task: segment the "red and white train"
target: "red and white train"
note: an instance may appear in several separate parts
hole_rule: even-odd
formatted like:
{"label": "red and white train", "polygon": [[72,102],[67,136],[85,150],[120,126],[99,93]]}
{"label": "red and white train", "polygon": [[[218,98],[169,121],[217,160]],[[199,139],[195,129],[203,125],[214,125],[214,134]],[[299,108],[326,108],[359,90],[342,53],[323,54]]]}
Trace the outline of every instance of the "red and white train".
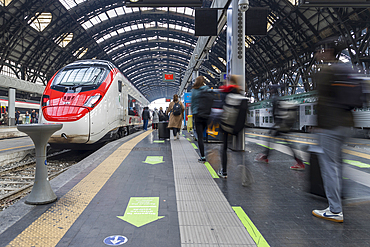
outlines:
{"label": "red and white train", "polygon": [[107,141],[121,137],[128,134],[135,129],[142,127],[141,114],[144,106],[148,106],[149,102],[123,75],[118,68],[108,61],[98,60],[83,60],[74,62],[61,69],[51,78],[46,87],[41,102],[41,106],[40,123],[63,123],[63,128],[52,135],[48,142],[53,146],[60,148],[84,148]]}

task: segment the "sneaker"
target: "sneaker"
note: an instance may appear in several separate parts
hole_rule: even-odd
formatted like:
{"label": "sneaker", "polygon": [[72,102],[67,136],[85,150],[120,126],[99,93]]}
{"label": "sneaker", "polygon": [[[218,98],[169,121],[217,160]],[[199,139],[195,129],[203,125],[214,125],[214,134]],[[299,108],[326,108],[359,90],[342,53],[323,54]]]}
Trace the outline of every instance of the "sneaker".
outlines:
{"label": "sneaker", "polygon": [[266,155],[261,153],[262,154],[258,154],[255,158],[255,161],[263,162],[268,163],[268,160]]}
{"label": "sneaker", "polygon": [[227,174],[222,172],[222,170],[221,170],[217,172],[217,175],[222,178],[226,179],[227,178]]}
{"label": "sneaker", "polygon": [[204,157],[200,157],[202,158],[198,159],[198,162],[204,162],[202,163],[206,162],[206,158]]}
{"label": "sneaker", "polygon": [[338,213],[333,213],[330,211],[330,207],[327,208],[323,210],[313,210],[312,213],[315,216],[324,219],[336,222],[338,222],[342,223],[343,221],[343,214],[342,212]]}
{"label": "sneaker", "polygon": [[305,165],[301,162],[303,161],[296,161],[298,162],[294,165],[290,167],[290,169],[297,170],[305,170]]}

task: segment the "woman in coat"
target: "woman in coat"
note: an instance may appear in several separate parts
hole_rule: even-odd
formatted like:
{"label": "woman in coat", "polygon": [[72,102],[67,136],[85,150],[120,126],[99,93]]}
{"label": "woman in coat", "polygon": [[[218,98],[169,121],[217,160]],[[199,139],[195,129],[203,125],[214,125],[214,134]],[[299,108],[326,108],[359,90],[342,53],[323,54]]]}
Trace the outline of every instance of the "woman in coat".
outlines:
{"label": "woman in coat", "polygon": [[[184,116],[184,110],[185,108],[182,102],[178,100],[180,99],[176,93],[173,97],[173,101],[170,104],[166,112],[166,115],[168,115],[168,113],[171,113],[169,120],[168,127],[166,128],[171,128],[173,131],[174,139],[179,139],[180,131],[180,130]],[[180,105],[181,109],[181,114],[179,115],[175,115],[173,114],[173,110],[175,103],[177,103]]]}

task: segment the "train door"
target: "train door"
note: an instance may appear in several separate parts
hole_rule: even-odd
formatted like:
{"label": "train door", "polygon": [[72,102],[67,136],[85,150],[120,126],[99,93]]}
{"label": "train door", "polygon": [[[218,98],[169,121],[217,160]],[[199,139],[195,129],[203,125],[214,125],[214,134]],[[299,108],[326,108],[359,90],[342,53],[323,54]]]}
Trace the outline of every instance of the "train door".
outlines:
{"label": "train door", "polygon": [[255,110],[255,125],[256,127],[260,127],[260,111],[259,110]]}
{"label": "train door", "polygon": [[119,99],[118,105],[118,109],[117,109],[119,114],[118,115],[118,119],[120,123],[122,123],[124,114],[123,112],[124,106],[123,91],[122,86],[123,88],[123,84],[121,80],[118,80],[118,101]]}

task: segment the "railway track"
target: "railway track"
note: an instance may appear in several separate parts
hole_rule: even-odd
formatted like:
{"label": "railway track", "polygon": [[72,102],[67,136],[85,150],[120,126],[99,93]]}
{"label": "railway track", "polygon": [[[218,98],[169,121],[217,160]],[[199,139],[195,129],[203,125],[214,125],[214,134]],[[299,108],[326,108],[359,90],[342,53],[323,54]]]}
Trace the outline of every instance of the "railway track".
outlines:
{"label": "railway track", "polygon": [[[0,168],[0,211],[1,211],[27,195],[32,189],[36,169],[35,164],[35,157],[27,156],[22,161],[5,166]],[[53,152],[47,156],[47,167],[49,180],[51,180],[71,167],[90,154],[92,152],[79,152],[68,150],[62,150],[64,151]]]}

